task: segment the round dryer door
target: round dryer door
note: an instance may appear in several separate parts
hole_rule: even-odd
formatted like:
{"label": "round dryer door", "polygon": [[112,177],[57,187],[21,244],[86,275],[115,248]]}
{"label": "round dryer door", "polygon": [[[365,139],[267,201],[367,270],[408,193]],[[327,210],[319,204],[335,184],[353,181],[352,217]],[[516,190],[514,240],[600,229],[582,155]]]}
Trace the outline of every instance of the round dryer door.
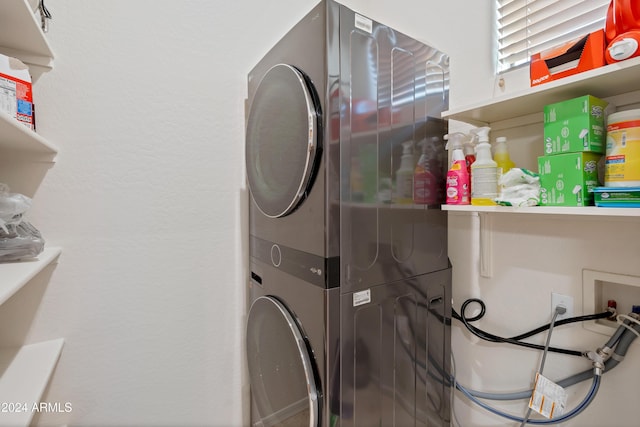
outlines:
{"label": "round dryer door", "polygon": [[319,105],[315,91],[309,79],[295,67],[284,64],[278,64],[271,68],[264,76],[257,88],[249,111],[246,135],[246,167],[249,187],[254,201],[262,212],[269,217],[275,218],[285,216],[294,210],[304,198],[312,183],[316,162],[319,157]]}
{"label": "round dryer door", "polygon": [[256,417],[266,426],[302,426],[317,427],[319,423],[319,392],[316,385],[315,374],[316,370],[305,339],[296,321],[284,305],[274,297],[264,296],[254,300],[249,312],[246,335],[246,350],[252,397],[257,413],[252,415],[254,422]]}

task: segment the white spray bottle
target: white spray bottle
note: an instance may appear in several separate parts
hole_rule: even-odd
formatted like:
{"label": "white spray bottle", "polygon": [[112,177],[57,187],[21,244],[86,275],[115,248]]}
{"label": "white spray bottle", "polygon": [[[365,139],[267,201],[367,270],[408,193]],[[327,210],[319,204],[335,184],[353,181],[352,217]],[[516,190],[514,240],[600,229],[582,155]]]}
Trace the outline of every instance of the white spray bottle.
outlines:
{"label": "white spray bottle", "polygon": [[447,173],[446,184],[446,203],[454,205],[468,205],[470,201],[470,180],[466,165],[465,156],[463,150],[463,143],[468,140],[468,136],[460,132],[456,132],[443,136],[447,143],[445,148],[452,151],[452,161],[450,169]]}
{"label": "white spray bottle", "polygon": [[480,127],[470,131],[478,136],[478,142],[476,146],[476,160],[471,166],[471,186],[472,190],[471,199],[471,205],[477,205],[488,206],[497,204],[494,200],[498,197],[497,172],[497,163],[493,160],[491,152],[491,146],[489,142],[489,133],[491,129],[488,127]]}

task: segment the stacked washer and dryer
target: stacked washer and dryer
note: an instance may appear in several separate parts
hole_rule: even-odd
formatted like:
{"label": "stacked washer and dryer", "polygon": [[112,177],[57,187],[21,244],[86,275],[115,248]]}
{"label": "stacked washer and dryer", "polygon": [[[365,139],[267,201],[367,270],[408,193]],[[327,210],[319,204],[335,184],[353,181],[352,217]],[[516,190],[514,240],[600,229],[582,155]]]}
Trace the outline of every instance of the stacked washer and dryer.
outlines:
{"label": "stacked washer and dryer", "polygon": [[[447,162],[443,140],[448,128],[440,113],[448,107],[449,79],[448,57],[443,53],[330,0],[323,0],[292,29],[261,60],[249,74],[246,125],[246,168],[250,194],[248,314],[246,329],[246,348],[251,394],[251,423],[255,426],[450,426],[450,354],[451,270],[447,253],[447,216],[442,210]],[[412,168],[423,154],[424,175],[414,183],[417,204],[406,194],[398,194],[407,171],[398,171],[411,152]]]}

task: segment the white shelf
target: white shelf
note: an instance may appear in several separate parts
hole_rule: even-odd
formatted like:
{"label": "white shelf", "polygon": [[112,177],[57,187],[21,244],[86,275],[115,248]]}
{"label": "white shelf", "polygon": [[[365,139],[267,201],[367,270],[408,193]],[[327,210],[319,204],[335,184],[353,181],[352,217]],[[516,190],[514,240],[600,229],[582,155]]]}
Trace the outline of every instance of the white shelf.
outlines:
{"label": "white shelf", "polygon": [[[588,94],[601,98],[604,98],[640,90],[640,57],[637,57],[591,70],[493,99],[443,112],[443,118],[459,120],[464,122],[489,124],[539,114],[539,123],[543,123],[543,111],[545,105]],[[584,207],[529,207],[519,208],[499,206],[471,206],[443,205],[441,209],[452,212],[476,212],[526,214],[572,215],[618,217],[640,217],[640,208]]]}
{"label": "white shelf", "polygon": [[[1,0],[0,5],[0,15],[2,19],[0,25],[0,53],[18,58],[30,66],[30,73],[34,82],[43,72],[51,69],[54,55],[27,0]],[[52,159],[57,153],[57,147],[4,112],[0,112],[0,151],[4,157],[9,150],[16,153],[43,154]]]}
{"label": "white shelf", "polygon": [[6,55],[16,57],[32,67],[30,67],[34,81],[43,72],[52,69],[54,54],[31,8],[26,0],[1,0],[0,5],[0,17],[8,17],[8,19],[3,19],[0,28],[0,52]]}
{"label": "white shelf", "polygon": [[58,151],[57,147],[35,132],[23,125],[6,113],[0,110],[0,149],[18,152],[38,153],[54,157]]}
{"label": "white shelf", "polygon": [[520,214],[539,214],[562,215],[604,216],[627,217],[640,217],[640,208],[589,207],[554,207],[550,206],[520,207],[494,206],[455,205],[442,205],[442,210],[454,212],[480,212],[497,213]]}
{"label": "white shelf", "polygon": [[602,98],[640,90],[640,56],[617,63],[608,65],[554,81],[511,94],[494,98],[487,101],[449,110],[442,113],[443,118],[453,119],[466,122],[476,122],[489,123],[539,113],[541,122],[545,105],[588,94]]}
{"label": "white shelf", "polygon": [[46,267],[57,259],[61,252],[61,248],[57,247],[44,248],[42,253],[36,258],[32,260],[27,260],[15,262],[0,263],[0,305],[5,302],[20,289],[29,282],[32,278]]}
{"label": "white shelf", "polygon": [[63,338],[27,345],[17,348],[0,349],[0,371],[2,375],[0,379],[0,404],[18,404],[26,406],[3,407],[0,413],[0,426],[29,426],[34,413],[33,405],[38,404],[51,376],[59,358],[64,342]]}
{"label": "white shelf", "polygon": [[[0,408],[0,426],[29,426],[35,413],[33,406],[39,404],[58,360],[64,343],[63,338],[12,348],[0,348],[0,404],[7,405]],[[35,83],[41,74],[52,69],[54,54],[27,0],[0,0],[0,53],[17,58],[29,66],[32,82]],[[12,156],[25,157],[35,162],[52,161],[58,152],[57,147],[4,112],[0,112],[0,158],[7,159]],[[4,303],[44,269],[56,261],[61,252],[61,248],[48,247],[35,258],[16,262],[0,263],[0,305]],[[19,175],[24,171],[10,169],[9,176]]]}

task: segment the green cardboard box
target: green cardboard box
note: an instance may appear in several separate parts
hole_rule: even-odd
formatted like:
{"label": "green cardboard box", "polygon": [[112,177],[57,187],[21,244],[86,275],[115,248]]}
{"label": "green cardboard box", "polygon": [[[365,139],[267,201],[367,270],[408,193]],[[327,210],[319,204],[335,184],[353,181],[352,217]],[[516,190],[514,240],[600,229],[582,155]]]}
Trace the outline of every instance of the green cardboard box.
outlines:
{"label": "green cardboard box", "polygon": [[598,180],[597,162],[602,156],[596,153],[583,152],[585,153],[569,153],[538,157],[538,163],[541,187],[540,206],[586,206],[593,205],[593,194],[588,190],[599,185]]}
{"label": "green cardboard box", "polygon": [[604,153],[606,144],[605,108],[609,104],[605,101],[590,95],[580,97],[549,105],[544,107],[544,155],[550,155],[573,152],[587,152]]}

